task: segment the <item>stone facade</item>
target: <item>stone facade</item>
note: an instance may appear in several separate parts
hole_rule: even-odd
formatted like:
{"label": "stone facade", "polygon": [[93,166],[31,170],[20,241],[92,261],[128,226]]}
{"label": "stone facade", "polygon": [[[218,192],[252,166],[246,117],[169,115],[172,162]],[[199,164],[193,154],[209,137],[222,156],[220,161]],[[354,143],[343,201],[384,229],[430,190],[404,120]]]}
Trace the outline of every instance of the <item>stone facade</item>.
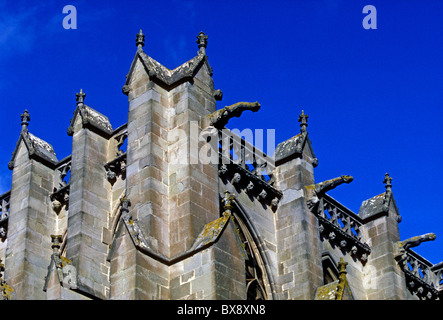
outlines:
{"label": "stone facade", "polygon": [[81,91],[76,95],[77,106],[67,132],[72,138],[72,155],[58,161],[52,146],[28,131],[30,116],[26,110],[21,116],[21,132],[9,166],[12,171],[11,190],[0,196],[0,293],[4,299],[245,299],[437,299],[441,297],[443,264],[433,265],[410,248],[435,238],[433,234],[400,241],[398,224],[401,220],[392,191],[391,177],[385,176],[385,192],[363,202],[358,215],[328,195],[327,191],[353,180],[349,175],[318,183],[314,178],[314,168],[318,165],[308,133],[308,116],[302,112],[299,119],[300,131],[296,136],[279,144],[272,158],[226,128],[230,118],[240,116],[245,111],[258,112],[260,103],[243,102],[217,110],[216,101],[222,99],[222,92],[214,87],[211,67],[206,54],[207,36],[201,32],[197,37],[198,55],[174,70],[167,69],[144,52],[144,35],[141,31],[136,37],[137,50],[122,90],[129,102],[127,123],[114,129],[106,116],[85,104],[86,94]]}

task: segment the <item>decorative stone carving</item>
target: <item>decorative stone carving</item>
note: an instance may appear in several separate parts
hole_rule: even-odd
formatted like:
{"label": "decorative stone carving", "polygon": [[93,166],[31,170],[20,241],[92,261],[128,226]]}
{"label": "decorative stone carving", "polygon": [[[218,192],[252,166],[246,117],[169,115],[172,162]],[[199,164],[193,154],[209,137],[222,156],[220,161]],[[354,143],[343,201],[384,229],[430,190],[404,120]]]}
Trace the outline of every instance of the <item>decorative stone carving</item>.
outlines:
{"label": "decorative stone carving", "polygon": [[419,246],[422,242],[433,241],[436,239],[436,235],[433,233],[427,233],[427,234],[416,236],[397,242],[397,245],[395,253],[395,258],[404,271],[409,271],[408,264],[407,266],[409,254],[408,249]]}
{"label": "decorative stone carving", "polygon": [[226,164],[222,164],[219,169],[219,173],[221,173],[223,175],[227,173],[228,169],[228,168]]}
{"label": "decorative stone carving", "polygon": [[51,248],[53,249],[53,253],[51,257],[51,262],[48,268],[48,274],[46,277],[45,283],[43,291],[46,291],[48,286],[49,281],[50,273],[55,270],[59,281],[60,285],[68,289],[77,289],[77,272],[76,268],[72,265],[70,260],[68,258],[61,256],[60,248],[63,240],[63,235],[51,235],[51,241],[52,243]]}
{"label": "decorative stone carving", "polygon": [[240,173],[236,172],[233,177],[231,181],[232,184],[236,184],[240,182],[241,181],[241,177]]}
{"label": "decorative stone carving", "polygon": [[197,37],[197,41],[196,42],[198,45],[199,50],[199,54],[203,54],[203,56],[206,52],[207,42],[208,37],[202,30]]}
{"label": "decorative stone carving", "polygon": [[81,117],[81,122],[83,127],[86,127],[108,138],[114,131],[110,122],[108,118],[99,112],[83,103],[86,95],[81,89],[79,93],[76,94],[77,107],[71,120],[70,125],[67,130],[68,135],[72,136],[74,133],[74,125],[77,117]]}
{"label": "decorative stone carving", "polygon": [[351,250],[351,254],[353,255],[357,254],[358,249],[357,248],[356,246],[352,246]]}
{"label": "decorative stone carving", "polygon": [[53,192],[50,196],[50,200],[52,201],[52,207],[55,212],[59,214],[63,206],[68,207],[69,201],[69,193],[70,189],[69,184],[69,180],[65,182],[65,179],[69,173],[71,168],[71,162],[70,158],[65,158],[60,166],[56,169],[56,173],[58,173],[55,178],[57,179],[55,183],[56,187],[54,187]]}
{"label": "decorative stone carving", "polygon": [[130,91],[130,86],[128,85],[123,85],[122,89],[122,93],[126,95],[128,95]]}
{"label": "decorative stone carving", "polygon": [[356,258],[360,259],[361,262],[365,263],[367,256],[371,251],[370,247],[365,243],[363,241],[363,236],[360,229],[362,224],[360,217],[348,209],[326,194],[323,194],[312,211],[317,217],[319,222],[319,229],[321,236],[321,238],[329,240],[333,246],[338,245],[344,253],[348,252]]}
{"label": "decorative stone carving", "polygon": [[126,153],[124,153],[119,156],[113,160],[105,164],[106,176],[107,180],[112,184],[114,184],[118,176],[121,176],[123,180],[124,179],[126,174]]}
{"label": "decorative stone carving", "polygon": [[223,97],[223,93],[222,90],[218,89],[216,90],[215,90],[213,95],[216,100],[217,101],[221,101]]}
{"label": "decorative stone carving", "polygon": [[239,102],[230,106],[227,106],[222,109],[218,110],[213,113],[209,115],[210,123],[213,126],[218,129],[224,128],[230,119],[234,117],[240,117],[243,112],[247,110],[250,110],[254,112],[258,111],[261,107],[259,103],[257,102],[252,103],[248,102]]}
{"label": "decorative stone carving", "polygon": [[221,202],[222,200],[224,210],[230,213],[232,208],[232,202],[235,198],[235,195],[231,195],[229,191],[225,191],[225,195],[222,199]]}
{"label": "decorative stone carving", "polygon": [[364,262],[367,262],[368,258],[368,254],[366,253],[364,253],[362,254],[360,259]]}
{"label": "decorative stone carving", "polygon": [[[212,68],[209,64],[206,54],[200,54],[176,68],[172,70],[168,69],[139,49],[136,57],[140,59],[146,69],[151,81],[157,82],[159,85],[174,86],[180,83],[181,81],[190,79],[195,75],[197,71],[203,64],[206,65],[208,72],[212,77]],[[128,74],[125,85],[129,85],[135,65],[134,61]]]}
{"label": "decorative stone carving", "polygon": [[115,151],[116,157],[118,157],[124,154],[125,152],[124,150],[120,150],[120,149],[123,145],[128,135],[127,131],[125,131],[115,137],[114,138],[117,142],[116,146],[115,147]]}
{"label": "decorative stone carving", "polygon": [[142,29],[141,28],[139,32],[136,36],[136,45],[139,50],[142,50],[143,46],[144,48],[145,40],[145,36],[142,31]]}
{"label": "decorative stone carving", "polygon": [[436,235],[433,233],[427,233],[419,236],[415,236],[402,241],[398,242],[398,246],[402,249],[406,250],[415,247],[419,246],[421,243],[429,241],[433,241],[436,239]]}
{"label": "decorative stone carving", "polygon": [[25,130],[27,130],[27,128],[29,124],[30,119],[30,115],[28,111],[29,110],[25,110],[21,115],[21,119],[22,131]]}
{"label": "decorative stone carving", "polygon": [[281,192],[277,190],[265,181],[259,177],[251,173],[251,172],[237,164],[231,164],[233,163],[227,165],[225,164],[220,165],[219,170],[220,175],[225,179],[239,189],[243,189],[251,196],[256,196],[258,200],[265,204],[271,205],[273,210],[275,210],[279,203],[282,196]]}
{"label": "decorative stone carving", "polygon": [[302,112],[299,116],[298,121],[300,124],[300,133],[293,137],[277,145],[274,156],[275,160],[275,164],[278,165],[294,158],[299,158],[303,156],[303,151],[306,145],[309,149],[310,156],[307,156],[305,159],[312,164],[315,168],[318,164],[318,160],[315,156],[308,137],[307,127],[308,125],[307,123],[308,115],[305,115],[303,109]]}
{"label": "decorative stone carving", "polygon": [[262,190],[259,194],[259,196],[261,199],[265,199],[267,195],[267,194],[266,190]]}
{"label": "decorative stone carving", "polygon": [[13,171],[15,163],[15,158],[19,149],[22,140],[26,146],[30,158],[38,160],[43,163],[51,167],[54,167],[58,161],[55,153],[52,146],[48,143],[28,132],[28,128],[30,117],[29,113],[26,109],[22,115],[21,113],[21,121],[22,129],[20,135],[20,137],[12,154],[11,160],[8,163],[8,168]]}
{"label": "decorative stone carving", "polygon": [[308,207],[312,210],[318,205],[320,197],[326,193],[326,192],[331,190],[344,183],[348,184],[353,181],[353,177],[348,175],[341,175],[340,177],[332,179],[319,183],[313,185],[309,185],[305,187],[307,195],[307,203]]}

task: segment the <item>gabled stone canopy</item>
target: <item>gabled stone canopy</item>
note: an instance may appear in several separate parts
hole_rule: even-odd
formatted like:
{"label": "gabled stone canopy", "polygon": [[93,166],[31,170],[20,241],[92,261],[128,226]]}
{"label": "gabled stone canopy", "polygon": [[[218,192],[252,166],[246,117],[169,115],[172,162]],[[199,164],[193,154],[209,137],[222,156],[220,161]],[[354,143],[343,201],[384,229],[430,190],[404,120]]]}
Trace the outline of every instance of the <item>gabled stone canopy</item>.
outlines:
{"label": "gabled stone canopy", "polygon": [[295,158],[300,158],[305,155],[307,161],[311,163],[314,168],[318,165],[318,160],[315,156],[311,141],[310,140],[308,135],[307,126],[308,126],[307,121],[308,115],[306,115],[302,109],[302,112],[299,116],[298,122],[300,122],[300,133],[293,137],[289,139],[278,144],[275,150],[274,156],[275,164],[278,165],[282,164]]}
{"label": "gabled stone canopy", "polygon": [[83,103],[86,95],[81,89],[80,92],[77,96],[77,107],[74,112],[73,118],[71,120],[70,125],[67,130],[68,135],[71,136],[74,134],[74,127],[79,116],[80,118],[81,127],[87,127],[99,134],[103,136],[108,138],[112,135],[114,131],[110,122],[108,118],[104,115]]}
{"label": "gabled stone canopy", "polygon": [[[131,81],[137,60],[141,61],[145,69],[151,80],[159,85],[170,89],[178,85],[184,81],[191,80],[201,67],[201,66],[205,65],[209,76],[213,76],[212,67],[209,65],[208,58],[205,52],[206,42],[201,46],[198,40],[200,49],[198,55],[174,69],[170,70],[145,53],[142,48],[144,45],[144,35],[140,32],[139,36],[143,36],[143,41],[137,40],[138,49],[131,65],[130,70],[126,77],[126,81],[122,90],[125,95],[130,91],[128,87]],[[204,35],[201,31],[200,35]]]}
{"label": "gabled stone canopy", "polygon": [[8,168],[13,171],[16,156],[20,148],[21,142],[23,142],[27,149],[30,158],[38,159],[51,167],[55,166],[58,161],[52,145],[30,133],[27,128],[27,121],[24,127],[22,121],[22,130],[12,155],[11,159],[8,164]]}

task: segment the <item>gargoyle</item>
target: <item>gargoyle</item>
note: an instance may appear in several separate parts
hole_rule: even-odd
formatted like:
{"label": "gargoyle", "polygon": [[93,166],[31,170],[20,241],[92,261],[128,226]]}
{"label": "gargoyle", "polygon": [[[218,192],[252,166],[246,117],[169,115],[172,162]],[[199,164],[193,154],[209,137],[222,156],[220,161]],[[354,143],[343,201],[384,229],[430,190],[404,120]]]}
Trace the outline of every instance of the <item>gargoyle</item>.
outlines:
{"label": "gargoyle", "polygon": [[419,236],[415,236],[402,241],[398,241],[396,251],[395,258],[402,267],[403,269],[407,269],[407,255],[406,250],[415,247],[419,246],[422,242],[432,241],[436,239],[436,235],[433,233],[428,233]]}
{"label": "gargoyle", "polygon": [[319,196],[320,196],[331,190],[344,183],[348,184],[353,181],[353,177],[348,175],[341,175],[340,177],[332,179],[312,185],[306,186],[305,189],[307,193],[307,203],[309,208],[314,208],[319,201]]}
{"label": "gargoyle", "polygon": [[436,235],[433,233],[426,233],[426,234],[409,238],[405,240],[397,242],[400,249],[402,249],[407,250],[407,249],[419,246],[422,242],[432,241],[436,239]]}
{"label": "gargoyle", "polygon": [[259,110],[261,106],[258,102],[251,103],[249,102],[239,102],[230,106],[227,106],[222,109],[216,111],[208,116],[210,120],[210,125],[218,129],[222,129],[228,122],[231,118],[236,117],[240,117],[244,110],[250,110],[254,112]]}

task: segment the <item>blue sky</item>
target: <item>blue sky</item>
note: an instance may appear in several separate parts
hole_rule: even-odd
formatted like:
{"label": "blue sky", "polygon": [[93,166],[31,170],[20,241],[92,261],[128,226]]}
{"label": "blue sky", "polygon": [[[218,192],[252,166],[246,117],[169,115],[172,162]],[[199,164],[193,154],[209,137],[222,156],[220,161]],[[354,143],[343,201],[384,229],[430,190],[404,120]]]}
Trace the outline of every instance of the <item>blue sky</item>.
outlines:
{"label": "blue sky", "polygon": [[[443,260],[443,220],[440,210],[443,155],[442,147],[443,91],[443,1],[343,1],[261,1],[130,1],[0,1],[0,83],[2,139],[0,145],[0,193],[9,190],[11,172],[6,167],[20,132],[20,115],[26,107],[31,115],[29,131],[53,145],[59,159],[71,154],[71,138],[65,133],[75,108],[75,94],[81,87],[86,93],[86,103],[109,117],[114,129],[127,121],[127,97],[122,94],[121,89],[135,53],[135,35],[141,27],[146,35],[145,52],[171,70],[197,54],[196,36],[201,30],[209,35],[207,51],[216,88],[224,90],[223,101],[217,103],[219,108],[241,101],[259,101],[263,108],[257,113],[246,113],[230,122],[229,128],[276,129],[276,143],[286,140],[299,132],[298,116],[303,108],[309,116],[308,129],[319,164],[315,171],[316,181],[320,182],[344,174],[353,175],[354,181],[329,193],[356,213],[361,202],[384,191],[383,178],[386,171],[392,176],[393,192],[403,220],[400,224],[401,239],[429,232],[438,234],[434,242],[422,244],[416,251],[435,264]],[[377,8],[377,30],[367,30],[362,27],[363,7],[370,4]],[[65,30],[62,26],[64,5],[74,5],[77,10],[77,30]]]}

